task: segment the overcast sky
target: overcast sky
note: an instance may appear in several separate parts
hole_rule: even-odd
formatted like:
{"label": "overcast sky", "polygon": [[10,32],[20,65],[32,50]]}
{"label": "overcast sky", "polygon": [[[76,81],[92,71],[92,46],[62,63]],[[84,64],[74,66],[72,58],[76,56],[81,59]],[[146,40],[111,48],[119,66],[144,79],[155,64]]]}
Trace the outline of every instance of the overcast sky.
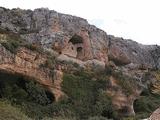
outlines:
{"label": "overcast sky", "polygon": [[58,12],[74,15],[85,18],[89,21],[89,23],[93,24],[107,32],[109,34],[110,34],[128,39],[132,39],[138,42],[145,44],[159,44],[160,46],[160,0],[0,0],[0,6],[10,8],[14,8],[18,7],[24,9],[33,9],[42,7],[46,7],[50,9],[55,10]]}

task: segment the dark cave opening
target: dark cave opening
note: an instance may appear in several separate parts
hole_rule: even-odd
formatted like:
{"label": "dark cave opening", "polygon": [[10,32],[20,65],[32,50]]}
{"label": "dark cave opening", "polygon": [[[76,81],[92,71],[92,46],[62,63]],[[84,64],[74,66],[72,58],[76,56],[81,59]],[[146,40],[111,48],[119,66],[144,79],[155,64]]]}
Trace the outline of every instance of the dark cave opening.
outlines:
{"label": "dark cave opening", "polygon": [[[83,54],[83,38],[80,36],[75,34],[69,41],[70,42],[75,46],[77,53],[76,58],[80,58],[78,59],[82,58]],[[72,50],[75,50],[73,48],[72,46]]]}
{"label": "dark cave opening", "polygon": [[[41,100],[33,100],[34,102],[41,101],[43,100],[44,102],[45,100],[49,102],[44,103],[46,104],[50,104],[54,102],[55,101],[55,97],[54,96],[51,92],[46,89],[41,85],[34,80],[30,78],[29,78],[19,75],[12,74],[0,71],[0,98],[11,99],[16,99],[22,101],[32,101],[32,98],[39,99]],[[47,98],[42,98],[44,97],[46,97]],[[37,97],[40,96],[42,97]]]}
{"label": "dark cave opening", "polygon": [[47,90],[46,89],[45,93],[47,97],[50,101],[49,103],[51,104],[54,100],[55,102],[55,98],[52,93]]}
{"label": "dark cave opening", "polygon": [[69,41],[70,42],[75,45],[76,44],[84,43],[83,42],[83,38],[80,36],[75,34]]}
{"label": "dark cave opening", "polygon": [[82,55],[83,57],[83,48],[81,47],[77,47],[77,56],[75,57],[80,58]]}

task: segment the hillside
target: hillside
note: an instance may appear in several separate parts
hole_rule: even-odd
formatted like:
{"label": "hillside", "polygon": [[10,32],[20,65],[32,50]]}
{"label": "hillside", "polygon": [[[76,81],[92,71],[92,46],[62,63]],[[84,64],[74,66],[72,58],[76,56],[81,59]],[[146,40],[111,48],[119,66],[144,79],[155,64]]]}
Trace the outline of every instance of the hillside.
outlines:
{"label": "hillside", "polygon": [[53,119],[100,120],[111,119],[118,120],[147,118],[154,110],[158,108],[160,104],[159,100],[160,96],[160,72],[160,46],[154,45],[143,45],[131,40],[128,40],[110,35],[96,27],[88,23],[85,19],[69,15],[59,13],[55,11],[42,8],[36,9],[34,11],[17,9],[7,9],[0,6],[0,91],[0,99],[9,101],[14,106],[18,106],[23,113],[31,119]]}

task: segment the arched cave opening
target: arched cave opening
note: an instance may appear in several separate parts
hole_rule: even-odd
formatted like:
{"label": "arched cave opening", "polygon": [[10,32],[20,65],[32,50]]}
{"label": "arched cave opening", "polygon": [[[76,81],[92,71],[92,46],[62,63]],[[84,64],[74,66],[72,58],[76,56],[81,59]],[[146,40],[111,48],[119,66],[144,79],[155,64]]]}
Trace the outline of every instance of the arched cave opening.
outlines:
{"label": "arched cave opening", "polygon": [[75,45],[75,44],[79,44],[83,43],[83,38],[80,36],[75,34],[69,41],[70,42]]}
{"label": "arched cave opening", "polygon": [[[77,53],[76,58],[81,58],[82,55],[83,57],[83,38],[80,36],[75,34],[69,41],[70,42],[74,45],[76,49],[75,49]],[[75,50],[73,48],[72,46],[72,50]]]}
{"label": "arched cave opening", "polygon": [[7,99],[13,101],[19,102],[19,104],[20,104],[24,102],[31,102],[42,105],[45,105],[53,103],[55,100],[55,98],[53,94],[41,85],[34,80],[30,78],[25,77],[18,74],[12,74],[0,71],[0,99]]}

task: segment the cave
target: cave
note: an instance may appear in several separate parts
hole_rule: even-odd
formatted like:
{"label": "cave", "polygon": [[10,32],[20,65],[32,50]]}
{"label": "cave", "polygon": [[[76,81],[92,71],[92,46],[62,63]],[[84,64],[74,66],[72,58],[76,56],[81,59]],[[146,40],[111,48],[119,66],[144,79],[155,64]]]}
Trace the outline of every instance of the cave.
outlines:
{"label": "cave", "polygon": [[79,44],[83,43],[83,38],[80,36],[75,34],[69,41],[70,42],[75,45],[75,44]]}
{"label": "cave", "polygon": [[83,48],[81,47],[77,47],[77,54],[76,58],[81,58],[82,54],[83,56],[83,50],[82,52]]}
{"label": "cave", "polygon": [[[0,98],[2,99],[6,99],[10,100],[10,99],[14,100],[16,99],[22,102],[29,102],[27,101],[35,102],[37,102],[37,104],[39,104],[34,98],[36,99],[36,98],[38,95],[36,96],[34,96],[33,97],[32,91],[33,90],[35,94],[36,95],[38,93],[39,95],[40,96],[41,94],[41,97],[45,96],[47,97],[43,100],[47,99],[48,101],[48,102],[44,104],[50,104],[54,102],[55,100],[55,98],[53,94],[41,85],[39,83],[35,82],[35,80],[31,78],[28,78],[24,76],[17,74],[13,74],[5,72],[0,71]],[[27,89],[31,88],[30,89],[30,90]],[[32,97],[33,99],[33,101],[32,101]]]}
{"label": "cave", "polygon": [[[77,52],[76,57],[77,58],[81,59],[83,55],[83,38],[80,36],[75,34],[69,41],[70,42],[74,45],[76,52]],[[72,46],[72,50],[75,50],[73,48]]]}

